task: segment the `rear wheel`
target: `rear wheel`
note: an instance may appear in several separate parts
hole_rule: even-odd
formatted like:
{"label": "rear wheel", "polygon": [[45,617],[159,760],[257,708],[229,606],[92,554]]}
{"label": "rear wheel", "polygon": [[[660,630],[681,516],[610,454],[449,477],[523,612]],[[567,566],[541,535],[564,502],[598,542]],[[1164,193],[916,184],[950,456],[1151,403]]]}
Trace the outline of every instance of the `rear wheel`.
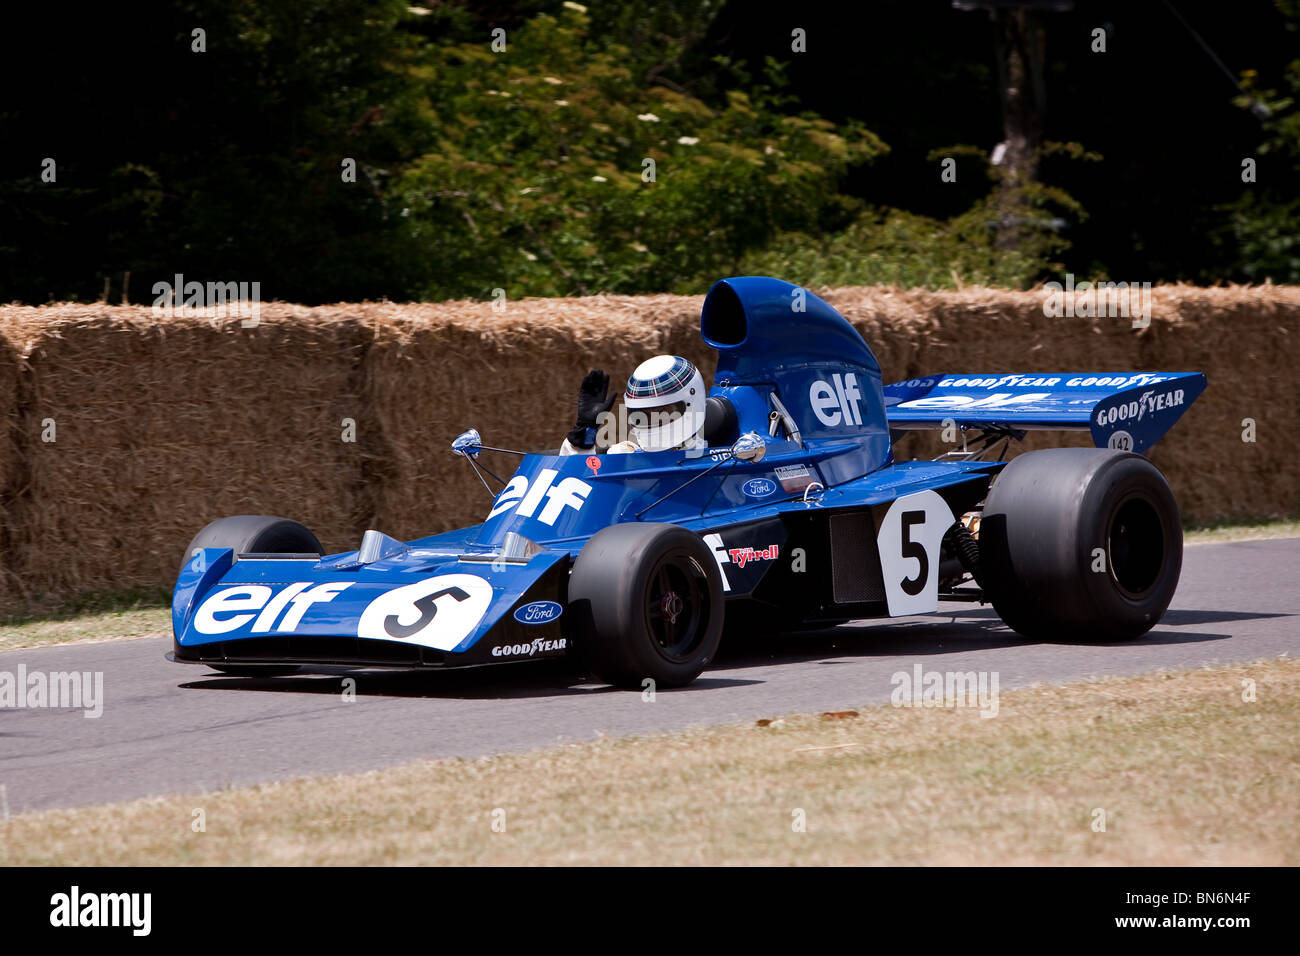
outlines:
{"label": "rear wheel", "polygon": [[586,664],[597,677],[617,686],[640,687],[647,677],[662,686],[683,686],[696,678],[716,654],[723,625],[723,596],[720,573],[710,551],[698,535],[676,525],[626,523],[602,529],[586,544],[576,561],[569,582],[569,605],[576,648]]}
{"label": "rear wheel", "polygon": [[1139,637],[1157,623],[1173,598],[1181,570],[1182,536],[1178,510],[1167,482],[1156,467],[1142,456],[1105,449],[1051,449],[1027,453],[1013,460],[998,477],[989,492],[980,523],[979,554],[985,590],[1001,618],[1016,631],[1030,638],[1109,641]]}

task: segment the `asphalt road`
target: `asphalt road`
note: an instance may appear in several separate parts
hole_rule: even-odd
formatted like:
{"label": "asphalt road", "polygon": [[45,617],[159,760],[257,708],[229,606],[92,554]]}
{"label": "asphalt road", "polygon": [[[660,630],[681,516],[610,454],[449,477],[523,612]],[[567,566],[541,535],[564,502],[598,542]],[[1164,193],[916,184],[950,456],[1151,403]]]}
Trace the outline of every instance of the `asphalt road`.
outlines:
{"label": "asphalt road", "polygon": [[[1001,691],[1027,685],[1266,658],[1294,653],[1300,631],[1300,538],[1188,547],[1179,591],[1164,621],[1138,642],[1103,645],[1025,643],[1002,625],[990,608],[955,604],[932,616],[856,623],[813,634],[755,637],[725,649],[720,661],[689,688],[661,692],[649,703],[640,694],[579,682],[557,661],[456,672],[424,673],[327,669],[308,675],[269,679],[226,678],[199,666],[167,663],[170,640],[154,638],[15,651],[0,655],[0,671],[87,671],[104,673],[103,716],[88,720],[80,710],[0,709],[0,784],[10,812],[95,804],[166,793],[201,791],[291,777],[366,770],[426,758],[509,752],[592,738],[855,707],[889,700],[893,675],[920,663],[925,670],[998,672]],[[342,677],[357,679],[356,701],[343,700]]]}

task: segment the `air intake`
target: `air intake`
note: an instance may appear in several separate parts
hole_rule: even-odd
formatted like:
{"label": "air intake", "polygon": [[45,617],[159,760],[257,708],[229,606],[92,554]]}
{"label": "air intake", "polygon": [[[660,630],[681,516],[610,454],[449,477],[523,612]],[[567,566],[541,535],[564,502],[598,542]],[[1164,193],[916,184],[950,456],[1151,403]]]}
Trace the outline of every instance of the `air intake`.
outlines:
{"label": "air intake", "polygon": [[381,532],[372,529],[365,532],[361,546],[358,553],[357,563],[363,565],[370,564],[397,554],[405,550],[406,545]]}

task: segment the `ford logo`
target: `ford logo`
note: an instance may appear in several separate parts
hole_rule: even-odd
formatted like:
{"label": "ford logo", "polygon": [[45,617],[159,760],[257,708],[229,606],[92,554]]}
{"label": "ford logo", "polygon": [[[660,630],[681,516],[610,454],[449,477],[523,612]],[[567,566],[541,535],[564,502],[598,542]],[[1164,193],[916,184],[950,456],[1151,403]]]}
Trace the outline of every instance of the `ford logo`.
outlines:
{"label": "ford logo", "polygon": [[745,482],[742,488],[743,493],[748,497],[755,498],[765,497],[775,492],[777,487],[774,482],[766,478],[754,478]]}
{"label": "ford logo", "polygon": [[551,601],[537,601],[522,606],[516,609],[513,616],[518,621],[527,625],[538,625],[550,622],[561,616],[563,609],[559,603]]}

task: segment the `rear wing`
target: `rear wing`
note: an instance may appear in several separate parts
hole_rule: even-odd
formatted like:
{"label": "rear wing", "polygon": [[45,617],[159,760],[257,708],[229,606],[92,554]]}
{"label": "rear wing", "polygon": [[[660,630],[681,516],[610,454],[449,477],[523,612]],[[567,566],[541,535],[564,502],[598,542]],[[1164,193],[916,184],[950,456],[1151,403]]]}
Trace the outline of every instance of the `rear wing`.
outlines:
{"label": "rear wing", "polygon": [[1055,430],[1090,430],[1095,446],[1139,452],[1149,449],[1166,433],[1208,385],[1203,372],[1159,373],[1075,373],[963,374],[925,377],[884,386],[886,413],[890,430],[940,429],[951,425],[988,431]]}

